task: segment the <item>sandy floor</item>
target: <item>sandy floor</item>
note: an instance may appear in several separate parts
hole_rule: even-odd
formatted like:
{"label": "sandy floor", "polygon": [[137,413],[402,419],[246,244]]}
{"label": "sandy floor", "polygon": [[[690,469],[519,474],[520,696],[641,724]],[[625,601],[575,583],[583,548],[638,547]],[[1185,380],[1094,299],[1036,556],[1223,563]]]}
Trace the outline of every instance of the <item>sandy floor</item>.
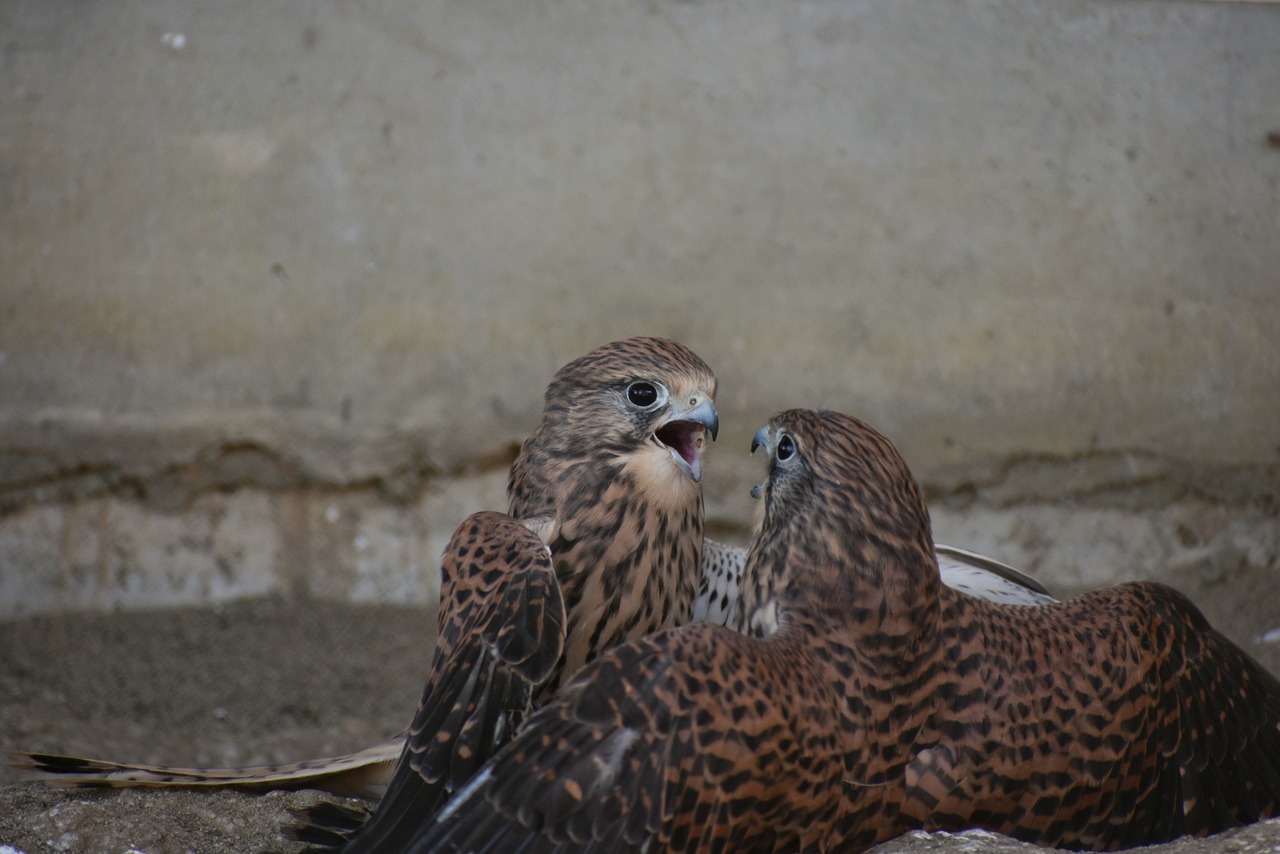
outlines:
{"label": "sandy floor", "polygon": [[[239,766],[337,754],[369,746],[401,730],[413,716],[434,637],[434,615],[417,609],[250,600],[221,608],[28,619],[0,625],[0,749],[20,748],[150,763]],[[231,794],[61,790],[30,782],[0,788],[0,839],[25,851],[165,851],[236,852],[281,847],[278,829],[288,807],[314,802],[316,793],[246,796]],[[3,766],[0,783],[14,783],[31,777]]]}
{"label": "sandy floor", "polygon": [[[402,729],[415,708],[434,632],[434,616],[414,609],[253,600],[217,609],[25,619],[0,626],[0,749],[28,749],[151,763],[238,765],[331,755],[368,746]],[[48,851],[220,852],[289,850],[277,834],[288,808],[314,802],[316,792],[255,795],[49,789],[6,768],[0,771],[0,787],[0,840],[30,854]],[[1224,577],[1177,579],[1216,623],[1274,671],[1280,671],[1280,644],[1251,641],[1280,622],[1273,574],[1242,567]],[[1003,844],[985,836],[961,841],[917,838],[893,850],[938,850],[938,845],[997,850]],[[1271,851],[1280,844],[1280,825],[1273,824],[1239,840],[1243,850]],[[1178,850],[1224,850],[1212,843],[1188,843]]]}
{"label": "sandy floor", "polygon": [[[426,672],[435,631],[434,615],[417,609],[256,600],[229,605],[217,610],[187,609],[158,612],[33,618],[0,625],[0,746],[151,763],[235,765],[282,761],[358,749],[400,731],[412,717]],[[18,781],[13,770],[4,768],[0,782]]]}

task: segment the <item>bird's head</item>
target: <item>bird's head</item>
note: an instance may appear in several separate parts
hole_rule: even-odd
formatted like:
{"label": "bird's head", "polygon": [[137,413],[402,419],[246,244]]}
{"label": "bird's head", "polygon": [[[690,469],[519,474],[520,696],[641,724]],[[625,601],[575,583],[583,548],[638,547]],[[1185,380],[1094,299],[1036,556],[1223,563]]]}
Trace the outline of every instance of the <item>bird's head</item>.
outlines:
{"label": "bird's head", "polygon": [[859,419],[829,411],[793,409],[780,412],[756,433],[751,450],[763,449],[768,455],[768,477],[751,491],[759,501],[753,550],[789,565],[880,568],[889,565],[925,568],[932,564],[932,543],[928,514],[920,491],[903,458],[889,440]]}
{"label": "bird's head", "polygon": [[709,436],[714,441],[720,427],[714,401],[717,385],[714,373],[695,353],[677,342],[655,338],[635,338],[604,345],[562,367],[547,389],[542,423],[529,442],[559,445],[550,451],[567,459],[590,460],[624,466],[649,485],[664,488],[659,491],[682,495],[697,494],[702,475],[702,458]]}

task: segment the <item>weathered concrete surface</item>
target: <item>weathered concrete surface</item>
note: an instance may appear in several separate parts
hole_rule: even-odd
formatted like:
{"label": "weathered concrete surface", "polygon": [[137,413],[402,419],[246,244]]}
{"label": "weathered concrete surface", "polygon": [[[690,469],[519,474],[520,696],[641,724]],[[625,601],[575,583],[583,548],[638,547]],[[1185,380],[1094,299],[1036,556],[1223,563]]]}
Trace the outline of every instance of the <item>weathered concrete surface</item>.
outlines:
{"label": "weathered concrete surface", "polygon": [[[556,366],[600,342],[635,333],[669,334],[693,346],[721,373],[724,432],[711,499],[746,516],[740,490],[756,473],[741,449],[770,411],[785,405],[825,405],[864,414],[897,440],[935,494],[996,491],[998,505],[1079,498],[1075,474],[1112,490],[1155,489],[1151,507],[1192,494],[1247,502],[1273,495],[1280,480],[1280,278],[1280,16],[1273,6],[1147,2],[788,3],[528,2],[513,8],[398,0],[374,5],[120,2],[108,6],[44,0],[0,7],[0,526],[4,612],[209,599],[312,584],[278,579],[261,555],[234,578],[181,581],[162,597],[129,587],[136,566],[108,573],[107,590],[78,583],[87,550],[123,531],[163,544],[181,527],[214,532],[191,561],[217,564],[218,551],[289,539],[294,491],[385,499],[387,522],[370,523],[372,548],[389,561],[420,562],[420,498],[439,478],[500,469],[536,418],[540,392]],[[35,570],[24,554],[62,554]],[[218,491],[235,507],[217,523]]]}
{"label": "weathered concrete surface", "polygon": [[159,607],[279,594],[358,602],[434,604],[438,596],[439,557],[456,526],[472,511],[505,508],[506,467],[452,478],[431,479],[411,501],[393,501],[373,487],[337,490],[244,488],[200,491],[176,512],[163,512],[146,503],[116,495],[97,495],[66,503],[31,504],[6,515],[0,525],[0,616],[47,613],[68,609],[107,610]]}
{"label": "weathered concrete surface", "polygon": [[[8,514],[0,530],[0,614],[9,617],[72,610],[150,608],[279,594],[343,601],[433,605],[438,595],[438,557],[457,524],[471,511],[504,507],[506,470],[496,469],[483,474],[430,480],[421,494],[408,503],[389,502],[374,489],[326,491],[242,489],[201,493],[179,513],[161,513],[139,501],[100,495],[66,505],[33,504]],[[1084,503],[1068,500],[1022,500],[1010,506],[968,495],[946,495],[931,506],[936,539],[986,553],[1027,570],[1063,594],[1122,580],[1152,579],[1189,589],[1204,579],[1257,575],[1280,628],[1280,602],[1270,590],[1280,570],[1280,526],[1274,499],[1229,500],[1192,496],[1150,505],[1132,488]],[[745,543],[743,524],[750,512],[749,477],[707,509],[713,534],[734,542]],[[707,468],[712,479],[719,474],[719,459]]]}

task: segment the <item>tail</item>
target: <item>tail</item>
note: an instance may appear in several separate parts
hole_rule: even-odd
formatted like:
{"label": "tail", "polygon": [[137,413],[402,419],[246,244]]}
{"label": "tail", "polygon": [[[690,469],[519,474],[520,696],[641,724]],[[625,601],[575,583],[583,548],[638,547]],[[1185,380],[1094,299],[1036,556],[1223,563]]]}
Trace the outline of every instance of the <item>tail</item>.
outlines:
{"label": "tail", "polygon": [[385,791],[403,746],[403,736],[345,756],[272,765],[226,768],[196,768],[173,766],[134,764],[32,752],[10,752],[8,756],[13,767],[47,775],[50,783],[57,785],[96,787],[217,787],[258,790],[315,788],[346,796],[376,799]]}

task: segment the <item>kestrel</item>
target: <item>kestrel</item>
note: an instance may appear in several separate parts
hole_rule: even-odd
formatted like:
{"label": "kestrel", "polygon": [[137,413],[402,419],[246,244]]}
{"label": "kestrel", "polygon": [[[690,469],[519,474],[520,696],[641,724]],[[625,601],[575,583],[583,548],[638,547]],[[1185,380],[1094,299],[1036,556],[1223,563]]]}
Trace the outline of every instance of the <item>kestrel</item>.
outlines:
{"label": "kestrel", "polygon": [[622,644],[583,668],[503,749],[458,791],[407,852],[858,851],[911,829],[985,828],[1044,845],[1105,850],[1213,832],[1280,813],[1280,681],[1211,627],[1187,598],[1160,583],[1127,583],[1040,608],[992,603],[953,590],[941,583],[927,512],[911,472],[888,440],[860,421],[835,413],[792,409],[776,416],[755,438],[770,456],[768,476],[757,490],[762,507],[731,621],[740,631],[698,622]]}
{"label": "kestrel", "polygon": [[[702,454],[707,432],[714,439],[718,431],[714,373],[693,352],[671,340],[640,338],[606,345],[566,365],[556,374],[546,392],[542,421],[525,443],[511,470],[508,489],[510,514],[537,532],[550,547],[557,583],[525,591],[521,573],[442,585],[438,646],[426,688],[388,788],[371,821],[356,836],[347,851],[384,850],[408,840],[418,828],[418,816],[428,816],[508,738],[535,702],[553,696],[562,678],[602,652],[626,640],[690,621],[697,593],[703,549]],[[564,634],[551,665],[532,678],[495,650],[488,636],[499,628],[536,620],[550,595],[562,600]],[[296,835],[313,842],[338,841],[304,826]],[[324,824],[324,812],[311,823]]]}

